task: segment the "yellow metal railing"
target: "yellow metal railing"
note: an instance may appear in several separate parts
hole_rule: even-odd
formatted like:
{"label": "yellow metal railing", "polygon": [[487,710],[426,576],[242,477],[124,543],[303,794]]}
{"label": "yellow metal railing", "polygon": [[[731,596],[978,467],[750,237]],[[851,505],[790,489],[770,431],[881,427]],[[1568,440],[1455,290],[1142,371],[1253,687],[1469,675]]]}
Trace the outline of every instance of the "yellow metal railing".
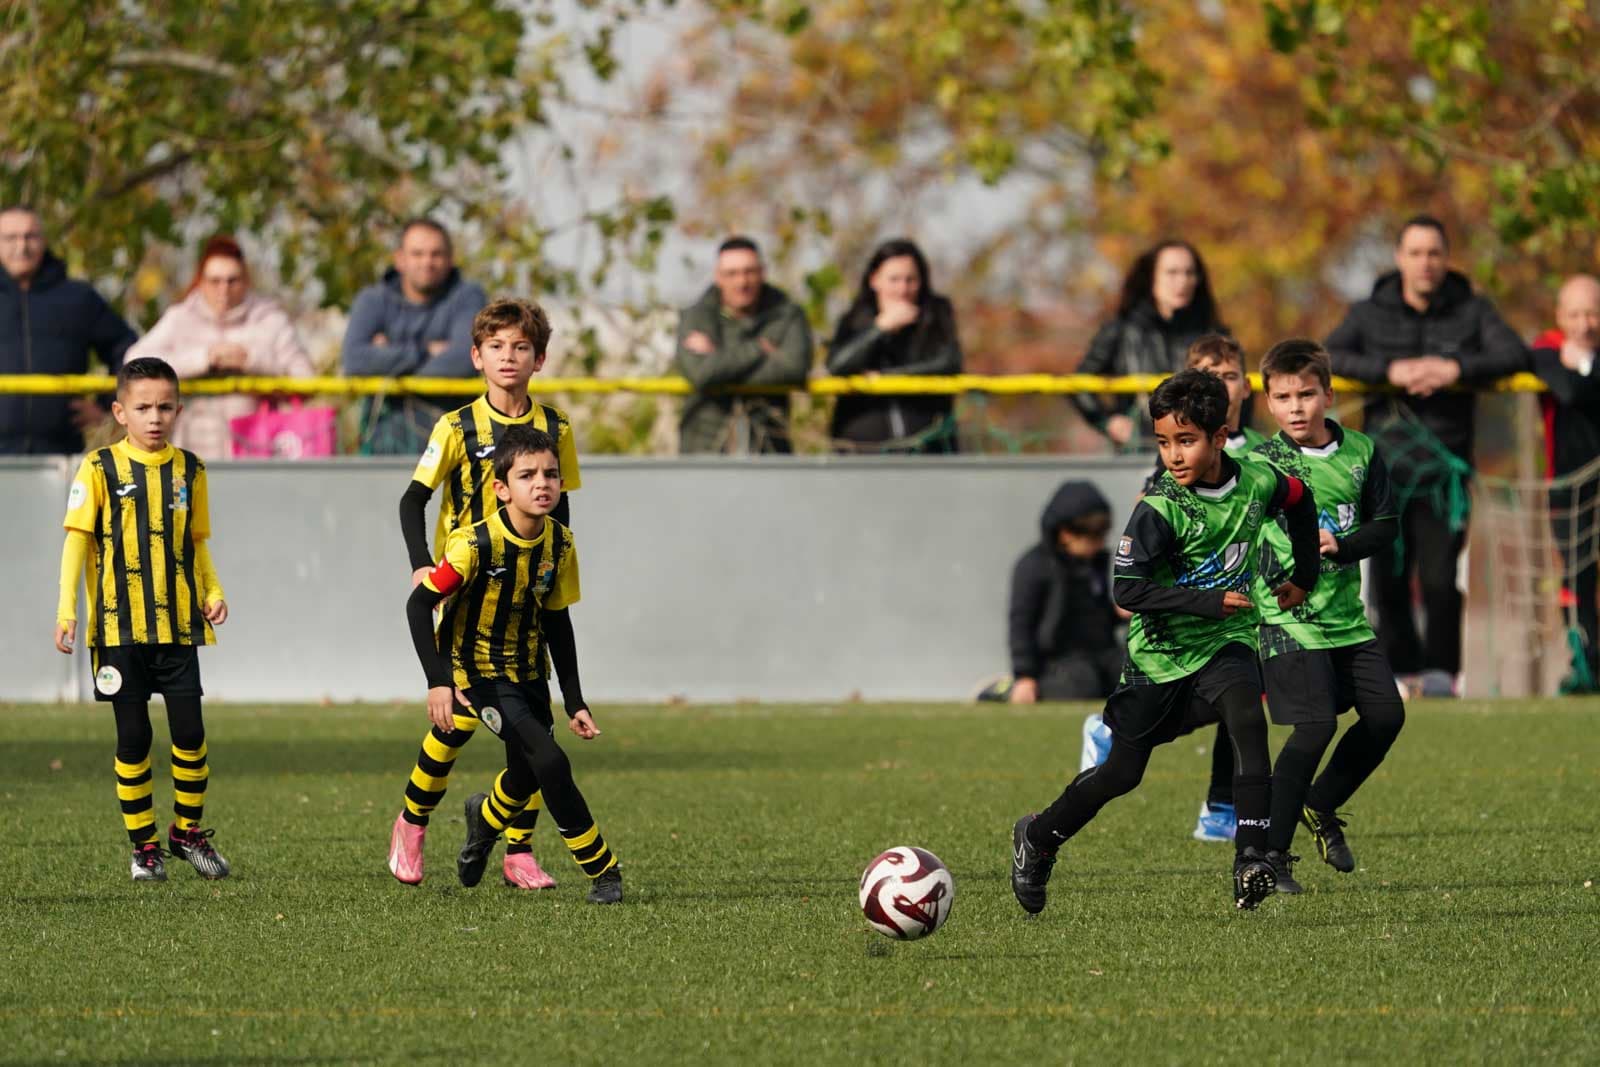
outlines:
{"label": "yellow metal railing", "polygon": [[[1015,395],[1130,394],[1152,391],[1165,376],[1154,375],[1106,376],[1069,374],[963,375],[946,376],[863,376],[815,378],[800,386],[727,386],[709,391],[740,394],[780,394],[800,391],[815,396],[894,394],[954,395],[968,393]],[[484,391],[481,379],[346,377],[283,378],[240,376],[221,376],[186,380],[181,389],[188,394],[232,394],[324,396],[379,396],[472,397]],[[689,395],[695,389],[681,377],[624,377],[620,378],[535,378],[530,387],[535,394],[614,394]],[[115,378],[102,375],[23,375],[0,375],[0,395],[70,395],[107,393],[115,390]],[[1481,387],[1481,391],[1529,393],[1544,392],[1544,384],[1533,374],[1520,373]],[[1335,391],[1357,393],[1395,391],[1391,388],[1335,377]],[[1250,376],[1256,390],[1263,388],[1258,374]]]}

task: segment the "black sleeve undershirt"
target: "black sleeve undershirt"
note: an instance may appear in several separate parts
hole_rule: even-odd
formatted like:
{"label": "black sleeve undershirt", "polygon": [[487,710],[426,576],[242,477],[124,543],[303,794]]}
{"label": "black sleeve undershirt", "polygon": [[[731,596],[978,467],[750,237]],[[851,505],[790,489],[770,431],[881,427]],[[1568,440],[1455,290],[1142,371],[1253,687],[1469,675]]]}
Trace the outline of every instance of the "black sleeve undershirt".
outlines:
{"label": "black sleeve undershirt", "polygon": [[565,708],[570,718],[587,707],[582,694],[578,670],[575,636],[568,609],[542,612],[541,629],[547,641],[556,675],[563,697]]}
{"label": "black sleeve undershirt", "polygon": [[1180,613],[1215,619],[1224,618],[1223,604],[1225,591],[1181,588],[1162,585],[1152,580],[1157,563],[1169,554],[1176,539],[1170,524],[1145,501],[1135,504],[1114,560],[1113,598],[1117,606],[1134,613]]}
{"label": "black sleeve undershirt", "polygon": [[412,571],[431,567],[434,562],[426,533],[426,505],[434,492],[421,482],[413,480],[402,495],[399,505],[400,523]]}
{"label": "black sleeve undershirt", "polygon": [[1361,524],[1355,532],[1347,537],[1338,539],[1339,550],[1332,558],[1339,564],[1353,563],[1367,558],[1395,542],[1399,534],[1398,520],[1395,514],[1387,469],[1379,453],[1373,452],[1363,484],[1360,508]]}
{"label": "black sleeve undershirt", "polygon": [[418,584],[412,591],[406,605],[407,621],[415,649],[430,688],[453,686],[453,676],[448,658],[439,650],[433,623],[433,609],[446,598],[424,584]]}
{"label": "black sleeve undershirt", "polygon": [[1291,493],[1291,480],[1278,471],[1278,484],[1268,509],[1269,514],[1280,513],[1284,515],[1293,553],[1294,569],[1288,580],[1307,593],[1315,586],[1321,565],[1320,540],[1317,508],[1310,487],[1297,479],[1292,480],[1300,487],[1299,499],[1292,504],[1287,503]]}

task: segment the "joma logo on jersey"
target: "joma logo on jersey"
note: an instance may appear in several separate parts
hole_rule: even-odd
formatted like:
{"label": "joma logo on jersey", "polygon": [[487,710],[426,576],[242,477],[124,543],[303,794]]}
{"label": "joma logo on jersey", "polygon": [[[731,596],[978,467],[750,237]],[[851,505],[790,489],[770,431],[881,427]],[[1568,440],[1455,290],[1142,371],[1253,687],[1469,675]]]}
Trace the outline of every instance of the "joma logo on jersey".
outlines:
{"label": "joma logo on jersey", "polygon": [[498,578],[506,572],[507,568],[504,566],[486,568],[486,574],[491,578]]}
{"label": "joma logo on jersey", "polygon": [[491,444],[479,448],[475,450],[474,454],[477,459],[487,459],[493,452],[496,446]]}

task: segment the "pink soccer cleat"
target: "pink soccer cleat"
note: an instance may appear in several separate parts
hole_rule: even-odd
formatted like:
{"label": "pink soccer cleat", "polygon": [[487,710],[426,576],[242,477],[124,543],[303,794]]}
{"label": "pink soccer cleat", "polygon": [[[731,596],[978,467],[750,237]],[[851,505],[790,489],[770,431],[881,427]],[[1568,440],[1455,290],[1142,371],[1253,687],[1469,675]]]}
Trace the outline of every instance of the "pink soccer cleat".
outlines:
{"label": "pink soccer cleat", "polygon": [[392,830],[388,862],[389,868],[396,879],[405,884],[418,886],[423,880],[423,846],[426,828],[406,821],[403,813],[396,818]]}
{"label": "pink soccer cleat", "polygon": [[507,853],[504,858],[504,878],[505,884],[522,889],[533,890],[555,887],[556,881],[541,868],[532,854],[528,852],[521,853]]}

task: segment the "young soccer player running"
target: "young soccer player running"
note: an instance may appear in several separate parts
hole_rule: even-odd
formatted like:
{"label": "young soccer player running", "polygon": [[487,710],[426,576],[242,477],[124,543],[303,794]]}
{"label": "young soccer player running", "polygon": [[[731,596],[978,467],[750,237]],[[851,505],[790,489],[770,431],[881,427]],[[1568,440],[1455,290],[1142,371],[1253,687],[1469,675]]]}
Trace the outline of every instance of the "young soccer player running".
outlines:
{"label": "young soccer player running", "polygon": [[[543,668],[546,646],[554,662],[572,732],[586,741],[600,735],[582,698],[569,606],[580,599],[578,561],[571,533],[550,516],[562,493],[558,447],[554,437],[525,425],[506,428],[495,448],[493,493],[502,507],[477,524],[456,528],[447,538],[442,559],[425,575],[407,602],[407,620],[429,684],[428,712],[435,729],[448,730],[465,714],[475,717],[505,743],[506,765],[489,794],[476,793],[466,801],[467,841],[458,858],[458,874],[463,886],[478,885],[496,841],[537,792],[542,791],[561,838],[591,882],[590,903],[616,903],[623,897],[620,869],[573,779],[569,761],[554,739],[550,692]],[[432,613],[443,602],[445,607],[436,633]]]}
{"label": "young soccer player running", "polygon": [[125,439],[85,456],[69,492],[54,646],[70,655],[78,635],[77,599],[80,575],[85,577],[90,611],[84,633],[90,648],[96,700],[111,703],[117,734],[114,768],[124,825],[133,847],[131,874],[134,881],[166,881],[164,857],[153,813],[152,732],[148,702],[155,692],[164,695],[170,732],[175,819],[166,835],[171,854],[191,864],[203,878],[226,878],[231,868],[210,842],[214,831],[200,828],[209,774],[197,646],[214,643],[213,625],[227,620],[228,609],[210,557],[207,483],[203,463],[193,454],[169,443],[181,406],[176,372],[160,358],[130,359],[120,370],[113,416],[126,432]]}
{"label": "young soccer player running", "polygon": [[[565,484],[553,516],[564,525],[570,525],[567,494],[581,486],[573,432],[568,418],[558,409],[531,401],[528,382],[544,366],[551,329],[543,309],[525,300],[501,299],[486,305],[473,320],[471,358],[486,380],[486,395],[440,418],[400,504],[400,522],[416,586],[428,572],[451,530],[479,523],[495,511],[492,454],[497,443],[511,426],[528,426],[550,434],[555,439]],[[436,724],[425,737],[404,791],[403,806],[391,829],[389,869],[403,884],[420,884],[424,874],[424,838],[430,816],[444,795],[452,764],[479,724],[477,718],[461,713],[451,722]],[[537,793],[507,834],[508,845],[503,868],[504,883],[523,889],[547,888],[556,884],[533,857],[530,842],[542,802]],[[428,544],[424,511],[432,494],[443,488],[433,549]]]}
{"label": "young soccer player running", "polygon": [[1113,739],[1105,762],[1078,775],[1044,812],[1019,818],[1013,826],[1011,881],[1018,902],[1029,914],[1042,911],[1058,849],[1094,818],[1104,804],[1138,786],[1154,748],[1218,719],[1227,723],[1234,750],[1234,793],[1239,815],[1234,868],[1234,906],[1252,910],[1274,890],[1275,875],[1266,854],[1270,804],[1270,768],[1256,645],[1258,617],[1249,594],[1258,542],[1270,517],[1283,513],[1289,523],[1295,564],[1293,575],[1273,592],[1286,611],[1300,604],[1316,581],[1319,561],[1315,506],[1305,485],[1260,463],[1240,463],[1226,454],[1228,400],[1222,381],[1205,371],[1186,369],[1161,383],[1148,404],[1165,471],[1134,509],[1114,558],[1114,594],[1119,605],[1134,613],[1123,674],[1103,713]]}
{"label": "young soccer player running", "polygon": [[[1217,375],[1226,388],[1228,400],[1226,452],[1239,460],[1267,438],[1244,422],[1244,406],[1252,391],[1242,347],[1231,337],[1213,332],[1196,339],[1187,350],[1187,366]],[[1202,842],[1231,842],[1235,839],[1237,816],[1233,801],[1233,750],[1225,722],[1218,723],[1212,749],[1212,770],[1206,798],[1202,803],[1192,837]],[[1109,750],[1110,736],[1098,713],[1088,717],[1084,727],[1085,743],[1081,771],[1102,761]],[[1148,493],[1163,471],[1159,460],[1144,489]]]}
{"label": "young soccer player running", "polygon": [[[1270,716],[1275,723],[1294,727],[1275,764],[1268,845],[1280,892],[1300,893],[1289,852],[1298,819],[1310,829],[1322,860],[1344,873],[1355,869],[1338,811],[1380,764],[1403,726],[1404,710],[1390,666],[1368,622],[1361,596],[1360,561],[1393,542],[1399,531],[1385,466],[1371,439],[1326,417],[1332,398],[1329,354],[1313,340],[1288,340],[1271,348],[1260,366],[1268,405],[1281,430],[1251,453],[1309,486],[1317,502],[1322,576],[1310,597],[1298,607],[1282,608],[1270,592],[1276,574],[1288,565],[1291,548],[1287,536],[1273,524],[1265,533],[1272,563],[1256,575],[1255,600],[1262,617],[1260,645]],[[1358,718],[1340,740],[1321,775],[1311,781],[1337,730],[1337,716],[1354,705]]]}

